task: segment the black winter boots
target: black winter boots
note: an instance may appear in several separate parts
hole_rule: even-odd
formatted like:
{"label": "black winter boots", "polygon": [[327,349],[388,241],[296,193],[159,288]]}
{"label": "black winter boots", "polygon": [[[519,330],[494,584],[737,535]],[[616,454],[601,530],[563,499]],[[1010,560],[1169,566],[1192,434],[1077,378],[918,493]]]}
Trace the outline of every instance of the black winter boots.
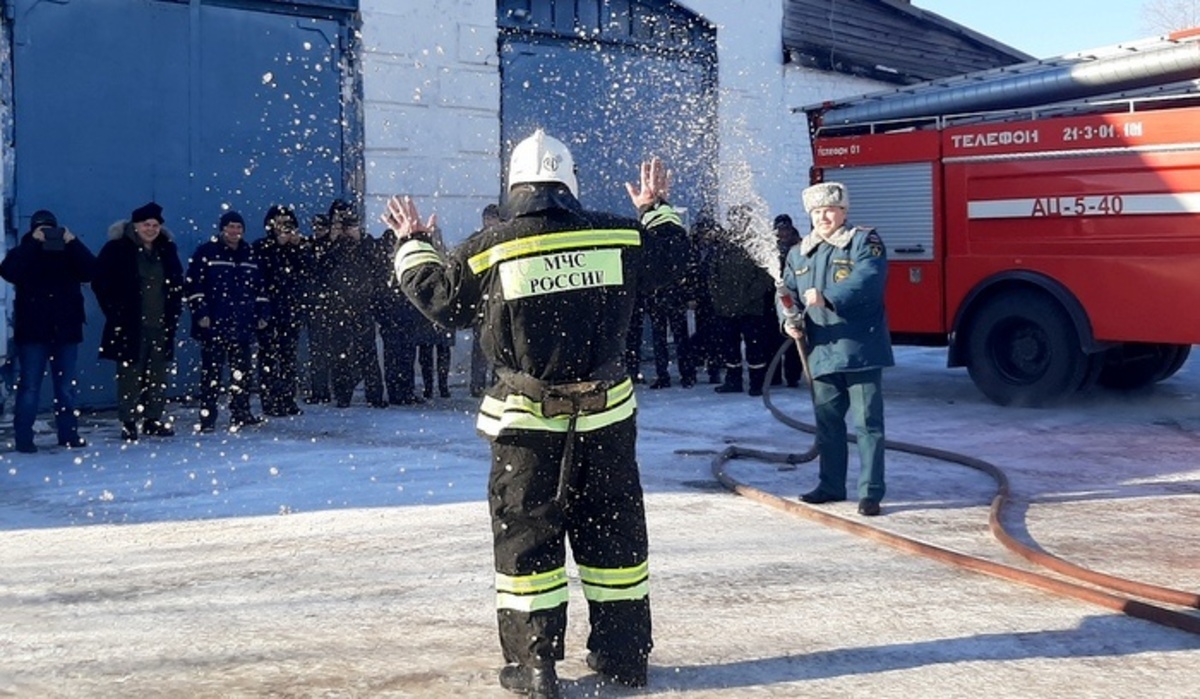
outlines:
{"label": "black winter boots", "polygon": [[501,686],[513,693],[528,696],[532,699],[559,699],[561,695],[556,672],[554,665],[540,666],[508,665],[501,669],[499,679]]}
{"label": "black winter boots", "polygon": [[749,386],[748,395],[753,396],[762,396],[766,375],[766,366],[762,367],[751,367],[749,370]]}
{"label": "black winter boots", "polygon": [[713,390],[718,393],[740,393],[744,391],[743,380],[743,373],[740,367],[736,368],[728,368],[727,367],[724,382],[720,385]]}

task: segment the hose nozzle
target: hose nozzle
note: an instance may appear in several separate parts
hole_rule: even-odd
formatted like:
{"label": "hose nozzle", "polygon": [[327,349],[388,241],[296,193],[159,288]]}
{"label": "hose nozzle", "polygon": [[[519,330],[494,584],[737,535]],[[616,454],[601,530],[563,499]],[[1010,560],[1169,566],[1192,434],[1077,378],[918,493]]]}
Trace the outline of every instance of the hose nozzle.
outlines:
{"label": "hose nozzle", "polygon": [[783,314],[788,321],[795,322],[799,320],[801,313],[790,291],[782,281],[776,283],[776,289],[780,304],[782,308]]}

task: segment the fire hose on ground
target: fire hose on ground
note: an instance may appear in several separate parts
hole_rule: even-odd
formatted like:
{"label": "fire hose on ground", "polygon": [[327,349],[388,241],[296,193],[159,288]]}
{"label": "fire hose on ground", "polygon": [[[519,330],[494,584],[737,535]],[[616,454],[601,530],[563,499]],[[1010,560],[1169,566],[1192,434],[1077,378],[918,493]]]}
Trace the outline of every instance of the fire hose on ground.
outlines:
{"label": "fire hose on ground", "polygon": [[[1009,480],[1000,468],[984,460],[948,451],[888,439],[884,442],[887,449],[962,465],[989,475],[997,483],[989,514],[989,529],[1005,548],[1032,563],[1065,576],[1067,580],[961,553],[860,523],[796,501],[791,501],[738,481],[725,473],[725,464],[732,459],[749,459],[780,464],[787,468],[813,460],[819,455],[816,443],[805,453],[778,453],[731,445],[715,456],[712,462],[712,473],[721,484],[734,493],[831,527],[944,563],[1090,603],[1129,616],[1200,635],[1200,616],[1190,612],[1161,606],[1157,603],[1200,609],[1200,594],[1168,588],[1110,575],[1079,566],[1020,542],[1004,528],[1003,511],[1009,500]],[[800,354],[806,382],[811,386],[807,357],[802,342],[788,339],[777,351],[767,369],[767,377],[774,375],[785,353],[794,349]],[[776,419],[792,428],[814,434],[816,429],[785,414],[774,405],[771,399],[770,381],[765,381],[762,402]]]}

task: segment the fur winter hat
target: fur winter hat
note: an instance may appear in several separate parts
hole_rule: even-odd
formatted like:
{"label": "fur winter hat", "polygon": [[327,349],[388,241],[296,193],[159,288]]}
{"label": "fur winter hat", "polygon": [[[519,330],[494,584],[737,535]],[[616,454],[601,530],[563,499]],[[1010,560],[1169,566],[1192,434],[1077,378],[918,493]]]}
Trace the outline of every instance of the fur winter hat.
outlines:
{"label": "fur winter hat", "polygon": [[132,211],[130,222],[135,224],[147,220],[156,219],[161,225],[164,221],[162,214],[163,210],[161,206],[154,202],[150,202]]}
{"label": "fur winter hat", "polygon": [[848,192],[843,184],[835,182],[824,182],[806,188],[802,193],[802,200],[805,210],[809,212],[816,208],[823,207],[839,207],[848,210]]}
{"label": "fur winter hat", "polygon": [[230,210],[220,216],[218,229],[223,230],[228,225],[232,223],[241,224],[244,228],[245,224],[243,217],[238,212]]}

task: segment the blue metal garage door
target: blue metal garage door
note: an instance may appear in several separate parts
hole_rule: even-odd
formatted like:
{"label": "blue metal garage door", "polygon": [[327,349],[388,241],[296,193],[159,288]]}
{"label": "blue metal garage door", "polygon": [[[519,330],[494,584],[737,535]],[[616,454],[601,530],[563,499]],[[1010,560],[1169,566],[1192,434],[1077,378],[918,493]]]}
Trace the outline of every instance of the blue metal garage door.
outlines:
{"label": "blue metal garage door", "polygon": [[[95,252],[105,243],[108,226],[152,198],[160,203],[185,260],[202,240],[215,233],[217,219],[226,208],[240,210],[248,222],[248,239],[260,237],[263,213],[274,202],[295,204],[303,222],[343,193],[361,166],[349,145],[358,138],[356,121],[344,117],[344,57],[353,2],[330,0],[305,3],[138,0],[15,0],[13,28],[15,168],[11,237],[26,231],[32,211],[48,207]],[[82,361],[96,356],[103,317],[89,293],[89,324],[81,354],[81,405],[114,404],[112,363]],[[182,335],[177,393],[192,387],[196,353],[185,331]]]}

